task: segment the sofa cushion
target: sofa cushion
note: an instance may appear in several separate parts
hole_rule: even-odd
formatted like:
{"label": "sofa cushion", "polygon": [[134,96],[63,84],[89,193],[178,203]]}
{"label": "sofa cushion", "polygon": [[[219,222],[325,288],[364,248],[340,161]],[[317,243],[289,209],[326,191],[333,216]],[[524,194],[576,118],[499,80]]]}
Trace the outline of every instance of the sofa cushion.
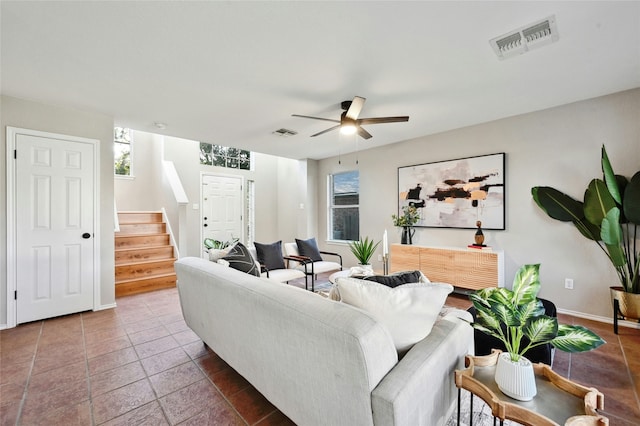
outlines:
{"label": "sofa cushion", "polygon": [[400,285],[394,288],[375,282],[352,278],[337,278],[336,287],[342,302],[359,308],[368,312],[388,330],[392,337],[397,350],[402,355],[411,348],[414,344],[423,339],[429,334],[448,296],[453,290],[453,285],[442,283],[411,283]]}
{"label": "sofa cushion", "polygon": [[295,240],[298,248],[299,255],[303,256],[308,257],[315,262],[323,260],[320,254],[315,238],[311,238],[307,240],[301,240],[296,238]]}
{"label": "sofa cushion", "polygon": [[260,271],[255,261],[246,246],[239,242],[229,251],[229,253],[221,259],[227,262],[229,266],[240,271],[256,276],[260,276]]}
{"label": "sofa cushion", "polygon": [[286,268],[282,252],[281,241],[270,244],[263,244],[256,242],[254,242],[258,262],[263,265],[269,270],[284,269]]}
{"label": "sofa cushion", "polygon": [[430,281],[418,270],[413,271],[405,271],[387,275],[374,275],[354,276],[354,278],[360,278],[367,281],[374,281],[392,288],[405,284],[410,283],[424,282],[426,283]]}

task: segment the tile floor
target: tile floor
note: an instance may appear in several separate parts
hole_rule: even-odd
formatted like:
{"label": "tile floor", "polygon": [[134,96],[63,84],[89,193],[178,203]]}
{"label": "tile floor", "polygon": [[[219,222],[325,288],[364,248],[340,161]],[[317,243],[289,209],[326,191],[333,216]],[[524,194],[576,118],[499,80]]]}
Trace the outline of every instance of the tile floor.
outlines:
{"label": "tile floor", "polygon": [[[115,309],[77,314],[26,324],[0,332],[0,425],[6,425],[170,425],[292,425],[291,421],[271,404],[245,380],[202,343],[183,321],[176,288],[120,298]],[[591,353],[570,355],[557,351],[553,369],[578,382],[596,387],[605,394],[605,414],[611,419],[611,425],[640,425],[640,360],[635,358],[640,352],[640,330],[621,327],[618,337],[611,332],[613,326],[561,315],[562,322],[584,324],[600,334],[609,343]],[[450,296],[448,304],[466,308],[470,302],[461,296]]]}

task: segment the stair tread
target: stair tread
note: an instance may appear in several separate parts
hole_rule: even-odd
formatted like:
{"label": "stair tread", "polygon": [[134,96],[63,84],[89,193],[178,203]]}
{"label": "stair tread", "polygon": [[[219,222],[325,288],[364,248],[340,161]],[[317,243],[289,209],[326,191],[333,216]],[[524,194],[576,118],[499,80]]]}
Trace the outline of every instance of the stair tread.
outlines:
{"label": "stair tread", "polygon": [[128,239],[144,237],[166,237],[170,235],[167,233],[163,233],[131,234],[123,234],[115,233],[115,239]]}
{"label": "stair tread", "polygon": [[120,248],[115,248],[115,252],[120,252],[148,250],[151,251],[155,249],[161,249],[172,248],[173,250],[173,246],[169,244],[164,245],[148,246],[132,247],[128,246]]}
{"label": "stair tread", "polygon": [[165,273],[157,274],[141,277],[133,278],[129,278],[121,280],[116,280],[115,284],[117,285],[119,284],[137,282],[167,277],[172,277],[176,276],[175,272],[171,273]]}
{"label": "stair tread", "polygon": [[169,257],[167,258],[149,259],[130,262],[116,264],[116,266],[124,266],[141,265],[154,263],[170,261],[176,262],[174,261],[178,260],[174,257]]}

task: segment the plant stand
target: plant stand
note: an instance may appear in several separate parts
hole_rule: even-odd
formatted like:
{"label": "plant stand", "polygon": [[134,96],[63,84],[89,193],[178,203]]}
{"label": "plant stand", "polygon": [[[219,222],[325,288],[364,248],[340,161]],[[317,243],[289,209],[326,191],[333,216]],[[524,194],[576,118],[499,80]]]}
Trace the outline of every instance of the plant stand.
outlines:
{"label": "plant stand", "polygon": [[455,383],[458,388],[458,424],[460,424],[461,389],[466,389],[471,393],[470,402],[472,408],[474,395],[479,396],[490,408],[495,419],[499,417],[501,426],[506,418],[525,425],[548,426],[604,426],[609,425],[609,419],[597,413],[597,409],[602,409],[604,405],[604,395],[595,388],[588,388],[571,381],[557,374],[546,364],[538,363],[534,365],[538,394],[533,400],[524,402],[507,397],[499,390],[494,380],[495,368],[500,350],[494,349],[490,355],[478,357],[467,355],[465,359],[466,370],[455,370]]}

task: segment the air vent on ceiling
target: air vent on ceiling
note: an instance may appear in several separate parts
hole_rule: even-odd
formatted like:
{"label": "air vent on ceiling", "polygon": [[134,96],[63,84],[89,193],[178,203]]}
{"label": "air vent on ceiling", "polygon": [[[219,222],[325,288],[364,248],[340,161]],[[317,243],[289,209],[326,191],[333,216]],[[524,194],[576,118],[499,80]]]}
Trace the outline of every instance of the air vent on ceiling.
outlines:
{"label": "air vent on ceiling", "polygon": [[490,44],[499,59],[503,59],[524,53],[532,49],[540,47],[551,43],[557,41],[559,37],[556,24],[555,16],[553,15],[544,19],[490,40]]}
{"label": "air vent on ceiling", "polygon": [[298,133],[295,131],[283,128],[281,128],[272,132],[272,134],[283,137],[287,137],[296,135]]}

